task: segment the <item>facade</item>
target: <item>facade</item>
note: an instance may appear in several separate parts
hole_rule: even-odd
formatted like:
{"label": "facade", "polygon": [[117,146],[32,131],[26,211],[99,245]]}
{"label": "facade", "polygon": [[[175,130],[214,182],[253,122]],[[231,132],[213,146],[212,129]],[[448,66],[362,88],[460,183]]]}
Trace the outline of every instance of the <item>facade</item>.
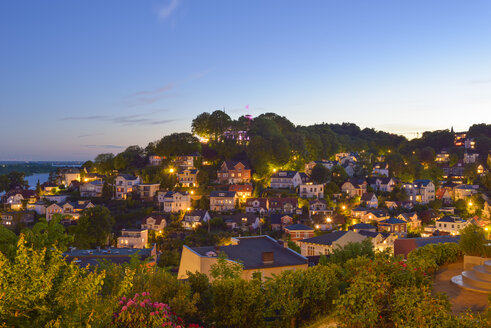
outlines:
{"label": "facade", "polygon": [[312,256],[327,255],[331,253],[334,248],[339,247],[343,247],[349,243],[361,242],[362,240],[366,239],[366,237],[356,232],[352,231],[333,231],[333,232],[310,238],[297,241],[301,249],[301,254],[304,256]]}
{"label": "facade", "polygon": [[234,185],[230,185],[228,190],[232,192],[236,192],[237,197],[241,200],[244,200],[252,196],[253,188],[254,187],[250,184],[232,184]]}
{"label": "facade", "polygon": [[401,213],[397,218],[406,222],[408,227],[409,228],[413,229],[413,230],[418,228],[421,226],[421,222],[416,212],[411,212],[413,213]]}
{"label": "facade", "polygon": [[378,229],[379,232],[385,232],[389,233],[394,234],[400,237],[405,237],[407,234],[407,225],[406,221],[396,218],[388,218],[390,219],[383,220],[379,222]]}
{"label": "facade", "polygon": [[27,225],[32,224],[34,221],[34,212],[28,211],[11,211],[9,212],[4,212],[0,213],[1,222],[5,227],[10,228],[15,228],[18,224]]}
{"label": "facade", "polygon": [[403,187],[410,198],[408,199],[414,203],[426,204],[434,200],[435,200],[435,186],[431,180],[415,180],[411,185],[411,183],[403,184]]}
{"label": "facade", "polygon": [[149,157],[149,164],[152,166],[157,166],[161,165],[163,158],[163,157],[156,155],[152,155],[150,156]]}
{"label": "facade", "polygon": [[79,202],[74,202],[54,203],[46,207],[46,217],[47,221],[51,220],[55,214],[59,214],[66,220],[78,220],[81,215],[83,210],[94,207],[94,205],[89,201],[77,201]]}
{"label": "facade", "polygon": [[455,200],[464,199],[465,201],[465,199],[470,197],[478,192],[478,186],[470,185],[459,185],[454,188],[454,194]]}
{"label": "facade", "polygon": [[179,171],[177,175],[178,181],[178,183],[182,185],[184,187],[198,187],[198,176],[199,170],[194,168],[187,168]]}
{"label": "facade", "polygon": [[366,207],[371,208],[378,208],[378,199],[374,193],[372,192],[368,193],[366,193],[362,195],[361,200],[362,205],[364,203]]}
{"label": "facade", "polygon": [[160,188],[160,184],[156,184],[146,183],[145,184],[141,183],[136,186],[136,191],[141,200],[152,201],[159,190]]}
{"label": "facade", "polygon": [[382,176],[389,177],[389,167],[388,163],[378,162],[373,165],[372,175],[378,176]]}
{"label": "facade", "polygon": [[323,160],[321,161],[312,161],[308,163],[305,164],[305,171],[307,174],[311,174],[312,169],[317,165],[322,165],[328,169],[331,170],[335,165],[339,165],[337,161],[333,161]]}
{"label": "facade", "polygon": [[284,197],[282,198],[268,198],[269,212],[273,213],[294,214],[296,209],[298,208],[298,198]]}
{"label": "facade", "polygon": [[460,230],[464,228],[469,224],[471,224],[467,221],[462,219],[462,218],[454,216],[446,216],[436,221],[435,228],[441,232],[445,232],[450,234],[452,235],[456,235],[460,234]]}
{"label": "facade", "polygon": [[281,245],[275,240],[268,236],[253,236],[249,237],[244,237],[232,238],[232,244],[227,246],[189,247],[184,244],[178,274],[178,279],[188,279],[187,272],[197,272],[205,274],[210,278],[210,270],[213,264],[217,263],[219,253],[224,253],[228,261],[241,263],[243,267],[241,278],[245,280],[251,280],[256,272],[260,273],[262,278],[268,278],[287,270],[305,270],[308,266],[307,259],[294,251]]}
{"label": "facade", "polygon": [[368,185],[374,190],[376,191],[387,192],[391,192],[397,184],[397,183],[394,179],[387,177],[369,177],[367,180]]}
{"label": "facade", "polygon": [[28,204],[32,204],[36,202],[38,197],[34,190],[22,189],[15,189],[10,191],[3,196],[2,196],[4,204],[9,205],[11,210],[22,210],[24,207],[24,203]]}
{"label": "facade", "polygon": [[302,182],[301,176],[298,171],[279,171],[275,173],[271,176],[270,188],[274,189],[294,189],[299,186]]}
{"label": "facade", "polygon": [[121,236],[117,238],[117,242],[118,248],[137,248],[141,249],[145,248],[148,242],[148,229],[122,229]]}
{"label": "facade", "polygon": [[317,198],[319,199],[324,198],[324,184],[305,183],[301,183],[303,184],[300,184],[299,192],[299,196],[302,198]]}
{"label": "facade", "polygon": [[169,191],[165,192],[158,192],[158,201],[161,208],[163,204],[163,211],[167,213],[176,213],[180,211],[186,211],[190,209],[191,205],[191,198],[188,192]]}
{"label": "facade", "polygon": [[293,224],[293,219],[292,217],[288,215],[276,214],[272,214],[270,217],[271,228],[274,230],[281,230],[285,228],[283,227],[289,226]]}
{"label": "facade", "polygon": [[197,164],[196,160],[202,156],[198,153],[191,153],[193,154],[177,156],[173,161],[173,164],[178,167],[182,169],[191,169],[195,168]]}
{"label": "facade", "polygon": [[314,235],[314,229],[308,226],[301,224],[293,224],[295,225],[286,226],[285,228],[285,232],[290,235],[291,240],[294,241],[298,241],[303,239],[312,238]]}
{"label": "facade", "polygon": [[115,199],[126,199],[129,193],[133,192],[133,191],[136,186],[137,185],[141,183],[141,179],[138,177],[133,176],[128,174],[121,174],[116,177],[115,182],[115,189],[116,187],[115,195]]}
{"label": "facade", "polygon": [[246,201],[246,208],[245,206],[246,213],[261,213],[268,212],[269,208],[268,203],[269,205],[268,199],[266,198],[248,198]]}
{"label": "facade", "polygon": [[217,172],[217,176],[219,183],[226,184],[235,184],[246,183],[250,182],[251,178],[251,170],[249,166],[241,162],[228,161],[224,161],[220,168]]}
{"label": "facade", "polygon": [[361,197],[365,192],[366,194],[367,186],[367,182],[365,181],[350,178],[346,181],[345,181],[341,187],[341,191],[346,194],[350,197],[360,196]]}
{"label": "facade", "polygon": [[365,223],[369,223],[375,221],[379,222],[389,218],[388,213],[383,210],[370,210],[365,213],[366,214],[361,215],[360,220],[360,222]]}
{"label": "facade", "polygon": [[162,232],[167,225],[167,222],[165,216],[157,214],[153,214],[146,216],[142,221],[141,228],[144,229],[157,231]]}
{"label": "facade", "polygon": [[181,222],[182,227],[185,229],[190,230],[196,228],[205,222],[208,222],[211,218],[211,217],[208,211],[204,210],[192,210],[194,211],[186,212],[183,219]]}
{"label": "facade", "polygon": [[236,192],[230,191],[212,191],[210,194],[210,211],[230,211],[235,209],[236,200],[237,200]]}

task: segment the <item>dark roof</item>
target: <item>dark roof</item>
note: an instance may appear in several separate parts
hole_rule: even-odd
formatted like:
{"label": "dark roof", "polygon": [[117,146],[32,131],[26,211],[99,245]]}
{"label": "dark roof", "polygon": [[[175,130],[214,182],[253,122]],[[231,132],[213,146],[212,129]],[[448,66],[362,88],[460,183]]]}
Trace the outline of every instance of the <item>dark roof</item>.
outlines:
{"label": "dark roof", "polygon": [[183,192],[175,191],[167,191],[164,196],[165,197],[171,197],[175,194],[177,193],[183,195],[188,195],[188,192],[187,191]]}
{"label": "dark roof", "polygon": [[250,165],[249,167],[248,163],[241,161],[232,161],[228,160],[230,161],[225,161],[228,171],[229,170],[233,169],[236,165],[240,163],[244,165],[244,169],[250,169]]}
{"label": "dark roof", "polygon": [[235,191],[213,191],[210,193],[210,197],[235,197],[236,193]]}
{"label": "dark roof", "polygon": [[130,174],[119,174],[119,176],[120,176],[127,180],[135,180],[138,178]]}
{"label": "dark roof", "polygon": [[300,230],[314,230],[314,229],[308,226],[301,224],[296,224],[288,226],[284,229],[287,229],[291,231]]}
{"label": "dark roof", "polygon": [[465,221],[461,219],[463,218],[452,216],[444,216],[444,217],[436,221],[437,222],[441,222],[456,223],[460,223]]}
{"label": "dark roof", "polygon": [[362,201],[370,201],[375,194],[372,192],[368,192],[370,193],[366,193],[362,195],[361,200]]}
{"label": "dark roof", "polygon": [[278,171],[271,176],[271,178],[292,178],[299,172],[297,171],[291,171],[282,170]]}
{"label": "dark roof", "polygon": [[358,231],[358,233],[364,236],[371,238],[375,238],[380,235],[385,239],[386,238],[390,236],[390,233],[381,232],[377,232],[366,230],[362,230]]}
{"label": "dark roof", "polygon": [[393,217],[390,218],[382,221],[379,223],[390,224],[404,224],[407,222]]}
{"label": "dark roof", "polygon": [[[192,250],[204,257],[209,252],[224,252],[230,260],[241,262],[244,266],[244,269],[255,269],[271,267],[277,267],[307,264],[307,259],[301,255],[289,249],[282,246],[275,240],[268,236],[256,236],[252,237],[243,237],[235,238],[239,240],[238,245],[218,246],[216,247],[212,246],[191,248]],[[270,264],[263,264],[262,257],[263,252],[274,252],[274,262]]]}
{"label": "dark roof", "polygon": [[310,243],[325,245],[332,245],[332,243],[336,241],[347,233],[347,231],[333,231],[333,232],[314,237],[306,239],[301,240],[301,242],[305,242]]}
{"label": "dark roof", "polygon": [[277,224],[281,225],[282,223],[281,218],[285,217],[286,216],[290,217],[292,216],[281,214],[273,214],[271,215],[270,216],[270,220],[271,224]]}
{"label": "dark roof", "polygon": [[190,212],[188,212],[183,216],[188,217],[199,216],[201,220],[203,218],[208,211],[206,210],[202,210],[196,209]]}
{"label": "dark roof", "polygon": [[369,209],[365,207],[359,206],[357,207],[352,209],[351,211],[369,211]]}
{"label": "dark roof", "polygon": [[428,237],[422,238],[424,237],[416,238],[401,238],[401,240],[414,240],[415,243],[417,247],[422,247],[429,244],[444,243],[458,243],[460,239],[460,236],[436,236],[432,237]]}
{"label": "dark roof", "polygon": [[148,218],[152,218],[155,219],[156,222],[155,223],[156,225],[160,225],[162,222],[167,220],[167,216],[159,214],[150,214],[143,218],[143,223],[146,224]]}
{"label": "dark roof", "polygon": [[378,217],[378,218],[386,216],[388,214],[383,210],[371,210],[367,212],[370,213],[376,217]]}
{"label": "dark roof", "polygon": [[353,225],[348,228],[351,230],[358,229],[356,230],[363,229],[376,229],[376,227],[372,225],[364,223],[360,223]]}
{"label": "dark roof", "polygon": [[431,181],[432,180],[422,179],[417,179],[419,180],[414,180],[413,183],[414,184],[418,186],[418,187],[423,186],[427,186]]}

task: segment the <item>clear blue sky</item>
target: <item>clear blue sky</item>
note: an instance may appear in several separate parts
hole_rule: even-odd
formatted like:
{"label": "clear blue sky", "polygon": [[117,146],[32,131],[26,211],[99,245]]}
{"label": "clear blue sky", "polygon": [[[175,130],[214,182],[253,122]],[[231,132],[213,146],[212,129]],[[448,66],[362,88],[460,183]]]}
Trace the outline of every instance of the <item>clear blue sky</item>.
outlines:
{"label": "clear blue sky", "polygon": [[247,113],[273,112],[284,115],[297,124],[353,122],[361,126],[401,133],[447,128],[466,129],[474,123],[491,121],[491,0],[436,0],[388,1],[366,0],[275,1],[129,0],[42,1],[2,0],[0,6],[0,160],[84,160],[102,152],[118,152],[128,145],[137,144],[142,146],[167,134],[178,131],[189,131],[191,120],[199,113],[223,108],[234,118]]}

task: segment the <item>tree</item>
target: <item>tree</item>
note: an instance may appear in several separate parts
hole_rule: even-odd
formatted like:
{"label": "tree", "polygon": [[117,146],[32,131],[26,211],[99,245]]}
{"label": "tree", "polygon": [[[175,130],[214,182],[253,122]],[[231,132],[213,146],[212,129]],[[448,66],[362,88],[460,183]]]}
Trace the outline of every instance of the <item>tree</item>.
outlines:
{"label": "tree", "polygon": [[77,247],[84,248],[94,248],[98,246],[103,246],[107,245],[111,232],[112,227],[115,222],[110,212],[106,207],[100,206],[95,207],[84,210],[74,230],[74,242]]}
{"label": "tree", "polygon": [[7,175],[0,175],[0,192],[5,192],[9,191],[10,181],[10,180]]}
{"label": "tree", "polygon": [[328,168],[321,164],[316,164],[312,170],[310,177],[314,182],[320,184],[324,184],[328,181],[330,176],[330,172]]}
{"label": "tree", "polygon": [[210,269],[210,276],[214,279],[218,280],[229,279],[236,279],[240,277],[242,273],[243,269],[243,265],[238,262],[227,260],[227,256],[223,251],[218,254],[217,262],[212,265]]}
{"label": "tree", "polygon": [[423,148],[420,153],[419,157],[421,161],[427,163],[431,163],[434,161],[435,155],[435,151],[432,147],[428,146],[428,147]]}
{"label": "tree", "polygon": [[491,246],[487,246],[486,234],[483,228],[477,226],[470,224],[460,231],[460,238],[459,245],[462,250],[466,255],[487,257],[491,256]]}
{"label": "tree", "polygon": [[343,167],[339,165],[334,165],[331,171],[331,180],[339,186],[347,179],[348,179],[348,175]]}
{"label": "tree", "polygon": [[201,151],[201,145],[199,139],[189,133],[174,133],[164,137],[156,143],[155,150],[156,153],[161,156],[165,156],[169,157],[189,154]]}
{"label": "tree", "polygon": [[63,252],[67,250],[69,245],[73,242],[73,237],[66,234],[65,229],[60,223],[62,219],[61,214],[55,214],[49,222],[44,218],[42,218],[34,225],[32,229],[27,229],[23,230],[24,237],[27,244],[35,249],[39,250],[46,248],[48,251],[55,248]]}
{"label": "tree", "polygon": [[210,122],[210,113],[206,112],[204,112],[200,114],[194,119],[193,120],[191,125],[193,134],[203,137],[208,137],[211,135]]}
{"label": "tree", "polygon": [[375,253],[373,247],[373,245],[369,237],[361,242],[357,243],[349,243],[343,247],[338,247],[334,248],[332,253],[329,258],[329,263],[338,264],[343,264],[348,260],[354,258],[361,257],[374,258]]}
{"label": "tree", "polygon": [[104,181],[103,187],[102,189],[102,193],[101,197],[103,201],[108,202],[113,196],[113,189],[109,183],[107,182],[109,181]]}
{"label": "tree", "polygon": [[111,173],[114,168],[114,155],[111,153],[105,153],[97,155],[94,161],[94,165],[97,171],[98,172],[102,174],[107,174]]}

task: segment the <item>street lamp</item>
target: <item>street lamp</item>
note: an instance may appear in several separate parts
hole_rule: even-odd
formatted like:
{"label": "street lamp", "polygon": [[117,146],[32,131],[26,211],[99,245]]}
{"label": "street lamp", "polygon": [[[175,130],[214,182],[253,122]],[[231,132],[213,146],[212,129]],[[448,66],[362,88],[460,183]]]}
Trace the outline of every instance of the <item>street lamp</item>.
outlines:
{"label": "street lamp", "polygon": [[172,173],[174,173],[174,168],[170,168],[169,172]]}
{"label": "street lamp", "polygon": [[327,217],[326,220],[326,222],[331,223],[332,221],[333,220],[329,217]]}
{"label": "street lamp", "polygon": [[342,210],[345,210],[346,208],[346,206],[344,205],[342,205]]}

